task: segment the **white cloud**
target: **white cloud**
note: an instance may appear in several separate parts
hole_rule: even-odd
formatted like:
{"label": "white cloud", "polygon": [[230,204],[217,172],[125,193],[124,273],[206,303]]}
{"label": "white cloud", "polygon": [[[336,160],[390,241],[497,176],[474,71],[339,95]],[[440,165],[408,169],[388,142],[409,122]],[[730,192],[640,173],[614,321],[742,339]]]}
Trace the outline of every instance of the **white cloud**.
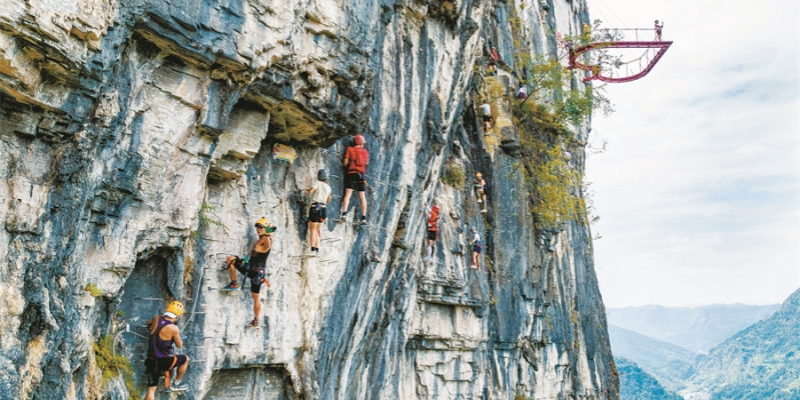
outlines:
{"label": "white cloud", "polygon": [[650,75],[639,81],[605,87],[618,112],[607,119],[594,120],[593,141],[609,140],[607,152],[589,158],[586,178],[594,184],[594,203],[601,220],[593,229],[604,237],[595,243],[599,279],[606,304],[613,307],[644,304],[687,305],[740,302],[761,304],[780,302],[798,286],[798,186],[798,37],[797,2],[778,1],[753,2],[590,0],[591,17],[603,19],[609,25],[641,20],[640,27],[650,27],[654,18],[666,21],[664,38],[676,42]]}

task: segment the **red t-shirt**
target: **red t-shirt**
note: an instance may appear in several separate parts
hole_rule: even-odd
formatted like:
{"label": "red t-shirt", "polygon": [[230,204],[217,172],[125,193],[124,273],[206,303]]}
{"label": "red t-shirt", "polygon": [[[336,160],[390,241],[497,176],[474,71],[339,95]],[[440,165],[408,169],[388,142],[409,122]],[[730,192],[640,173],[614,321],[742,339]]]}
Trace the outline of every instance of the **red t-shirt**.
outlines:
{"label": "red t-shirt", "polygon": [[428,230],[431,231],[438,231],[437,221],[438,219],[438,212],[431,211],[428,221]]}
{"label": "red t-shirt", "polygon": [[345,158],[349,160],[348,169],[348,173],[365,173],[366,166],[368,161],[368,153],[366,149],[362,147],[350,146],[346,151]]}

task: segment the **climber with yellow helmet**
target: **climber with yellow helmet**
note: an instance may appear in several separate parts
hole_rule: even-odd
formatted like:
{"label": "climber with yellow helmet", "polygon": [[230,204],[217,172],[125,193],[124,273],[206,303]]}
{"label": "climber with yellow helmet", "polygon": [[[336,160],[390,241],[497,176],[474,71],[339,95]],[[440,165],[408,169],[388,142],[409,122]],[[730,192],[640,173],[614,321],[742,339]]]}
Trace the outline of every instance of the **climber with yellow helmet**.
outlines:
{"label": "climber with yellow helmet", "polygon": [[474,187],[475,187],[477,197],[477,201],[479,204],[483,204],[481,212],[487,212],[486,205],[486,181],[482,178],[482,174],[479,172],[476,174]]}
{"label": "climber with yellow helmet", "polygon": [[[148,347],[147,357],[144,362],[146,368],[145,373],[148,383],[146,400],[154,400],[160,377],[165,374],[165,388],[174,391],[184,391],[188,389],[181,381],[188,367],[189,358],[182,354],[173,355],[173,343],[181,350],[184,345],[180,337],[180,330],[175,323],[178,317],[184,313],[184,304],[178,301],[173,301],[168,306],[163,315],[154,317],[146,323],[149,330]],[[178,374],[174,382],[170,385],[170,374],[173,368],[178,368]]]}
{"label": "climber with yellow helmet", "polygon": [[251,280],[251,294],[253,299],[254,315],[254,319],[249,323],[253,327],[258,327],[261,307],[260,296],[261,284],[265,283],[269,289],[270,284],[266,276],[266,262],[271,250],[271,246],[273,241],[272,233],[278,229],[271,225],[268,219],[264,217],[255,222],[256,231],[258,235],[258,239],[251,252],[249,259],[232,256],[227,257],[228,272],[232,282],[224,288],[227,290],[235,290],[240,287],[236,279],[236,272],[237,270]]}

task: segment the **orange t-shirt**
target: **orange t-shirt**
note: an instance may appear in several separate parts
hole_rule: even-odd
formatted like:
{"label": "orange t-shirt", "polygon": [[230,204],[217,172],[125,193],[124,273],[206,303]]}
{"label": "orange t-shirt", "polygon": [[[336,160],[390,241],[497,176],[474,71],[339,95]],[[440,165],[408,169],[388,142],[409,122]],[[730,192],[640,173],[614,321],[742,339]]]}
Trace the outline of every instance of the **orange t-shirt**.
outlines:
{"label": "orange t-shirt", "polygon": [[368,153],[366,149],[362,147],[350,146],[347,150],[345,154],[345,158],[349,160],[348,169],[348,173],[365,173],[365,171],[368,159]]}
{"label": "orange t-shirt", "polygon": [[438,219],[438,212],[431,211],[430,216],[428,220],[428,230],[431,231],[438,231],[437,221]]}

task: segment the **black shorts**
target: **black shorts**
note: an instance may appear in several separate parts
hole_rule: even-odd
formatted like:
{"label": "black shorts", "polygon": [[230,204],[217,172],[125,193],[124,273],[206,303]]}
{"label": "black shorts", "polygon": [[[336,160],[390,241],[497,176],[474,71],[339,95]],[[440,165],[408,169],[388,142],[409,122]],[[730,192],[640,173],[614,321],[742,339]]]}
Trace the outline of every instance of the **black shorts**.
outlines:
{"label": "black shorts", "polygon": [[[177,355],[175,356],[171,356],[159,358],[148,358],[144,360],[145,368],[145,373],[147,380],[147,386],[149,387],[158,386],[160,378],[164,373],[172,368],[178,368],[187,362],[187,355]],[[174,357],[177,357],[177,362],[175,362]],[[173,361],[176,364],[173,366]]]}
{"label": "black shorts", "polygon": [[239,259],[233,263],[237,270],[251,280],[251,293],[260,293],[262,283],[261,281],[265,276],[265,266],[253,266],[248,263],[244,262],[240,259]]}
{"label": "black shorts", "polygon": [[359,192],[366,192],[366,183],[363,177],[363,174],[357,173],[348,173],[345,177],[344,181],[345,183],[345,188],[355,190]]}
{"label": "black shorts", "polygon": [[491,122],[492,118],[492,116],[490,115],[484,115],[483,117],[483,121],[486,122]]}
{"label": "black shorts", "polygon": [[473,248],[473,251],[476,253],[480,254],[482,250],[482,248],[481,244],[478,244],[476,243]]}
{"label": "black shorts", "polygon": [[427,239],[430,240],[434,240],[434,242],[437,238],[437,231],[433,231],[429,230],[427,232]]}
{"label": "black shorts", "polygon": [[327,216],[326,207],[320,203],[316,203],[310,207],[309,212],[309,222],[319,223],[324,222]]}

